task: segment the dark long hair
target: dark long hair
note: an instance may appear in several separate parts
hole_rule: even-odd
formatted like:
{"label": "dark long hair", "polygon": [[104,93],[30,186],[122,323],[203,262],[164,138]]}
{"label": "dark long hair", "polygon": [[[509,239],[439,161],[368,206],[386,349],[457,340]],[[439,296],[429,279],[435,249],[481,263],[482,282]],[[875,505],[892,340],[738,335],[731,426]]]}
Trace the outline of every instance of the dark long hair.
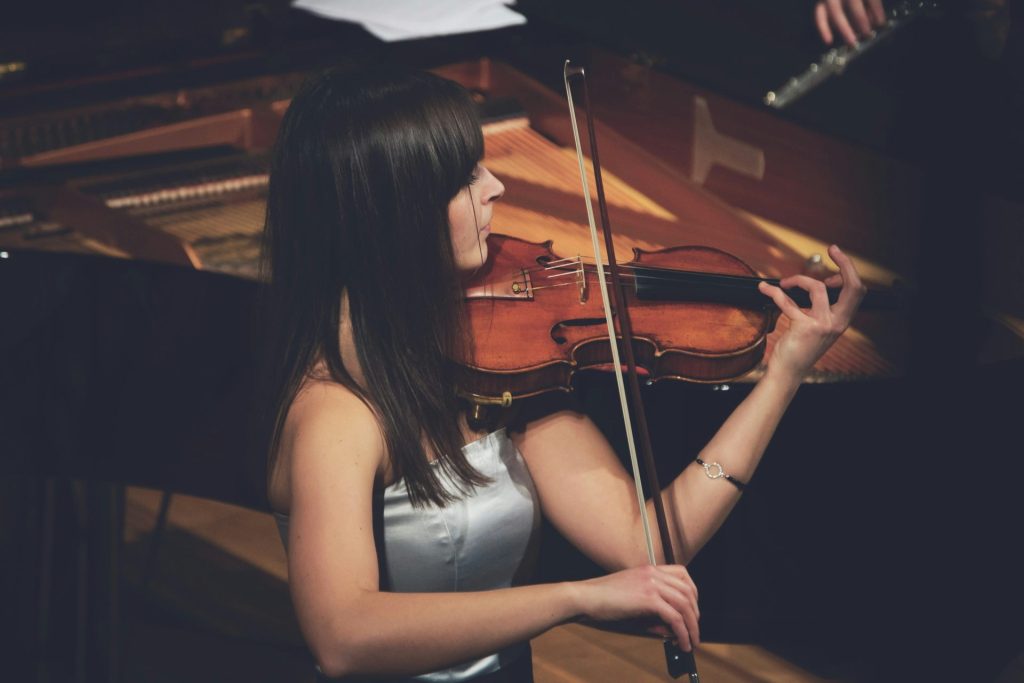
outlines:
{"label": "dark long hair", "polygon": [[[296,393],[316,362],[322,358],[331,379],[355,392],[377,415],[395,473],[405,479],[413,503],[442,505],[488,479],[471,467],[462,453],[463,437],[459,424],[461,406],[454,390],[454,359],[466,358],[467,349],[458,276],[449,235],[447,205],[468,182],[483,153],[483,138],[474,106],[467,92],[454,83],[428,73],[379,69],[355,73],[331,70],[310,78],[292,101],[282,123],[272,158],[264,239],[265,323],[268,392],[268,475],[273,471],[285,418]],[[367,387],[359,387],[343,366],[339,343],[340,308],[347,291],[354,337]],[[444,470],[458,485],[455,493],[441,486],[438,469]],[[423,438],[438,460],[436,468],[430,465]]]}

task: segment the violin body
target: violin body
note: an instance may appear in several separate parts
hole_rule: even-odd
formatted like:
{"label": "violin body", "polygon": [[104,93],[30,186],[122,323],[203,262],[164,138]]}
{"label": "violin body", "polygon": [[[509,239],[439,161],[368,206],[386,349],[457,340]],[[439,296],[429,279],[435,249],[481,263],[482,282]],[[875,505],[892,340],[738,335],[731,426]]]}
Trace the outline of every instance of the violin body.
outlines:
{"label": "violin body", "polygon": [[[562,258],[551,250],[551,242],[533,243],[494,233],[488,238],[489,259],[465,286],[468,324],[473,340],[472,358],[465,363],[462,393],[478,403],[495,403],[555,390],[569,391],[572,374],[581,369],[609,369],[612,361],[597,272],[592,264],[584,265],[580,258]],[[756,272],[738,258],[716,249],[704,247],[676,247],[652,252],[634,249],[634,259],[619,265],[623,272],[633,274],[622,282],[634,334],[633,348],[639,372],[648,380],[677,379],[699,382],[720,382],[734,379],[752,370],[763,358],[767,336],[774,326],[776,311],[753,285],[747,285],[738,300],[701,287],[676,287],[674,273],[756,277]]]}

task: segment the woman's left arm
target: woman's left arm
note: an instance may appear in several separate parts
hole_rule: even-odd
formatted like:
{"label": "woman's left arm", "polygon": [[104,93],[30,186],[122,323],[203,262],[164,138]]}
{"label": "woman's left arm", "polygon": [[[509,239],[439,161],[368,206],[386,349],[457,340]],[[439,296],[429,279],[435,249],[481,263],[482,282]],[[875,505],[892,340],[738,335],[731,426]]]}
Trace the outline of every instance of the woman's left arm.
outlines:
{"label": "woman's left arm", "polygon": [[[583,415],[564,410],[531,423],[515,438],[535,481],[545,514],[560,532],[598,563],[610,570],[646,563],[647,557],[634,485],[600,431]],[[801,310],[780,288],[763,283],[759,287],[790,320],[789,330],[776,342],[766,372],[747,398],[739,405],[699,455],[705,463],[717,462],[725,473],[744,482],[750,480],[769,441],[807,371],[848,326],[866,290],[849,258],[833,245],[829,253],[841,270],[823,283],[802,275],[781,280],[781,288],[801,287],[810,293],[811,309]],[[720,527],[740,496],[739,489],[723,478],[710,480],[702,467],[692,463],[662,491],[670,534],[679,563],[686,564]],[[837,302],[830,307],[825,286],[843,286]],[[658,562],[664,561],[656,533],[654,539]],[[647,502],[649,516],[653,519],[653,502]]]}

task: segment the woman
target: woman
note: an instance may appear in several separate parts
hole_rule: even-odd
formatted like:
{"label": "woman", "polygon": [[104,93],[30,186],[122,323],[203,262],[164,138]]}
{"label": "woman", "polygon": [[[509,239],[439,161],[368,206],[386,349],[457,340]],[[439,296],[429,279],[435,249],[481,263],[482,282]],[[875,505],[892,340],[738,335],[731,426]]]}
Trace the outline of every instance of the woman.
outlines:
{"label": "woman", "polygon": [[[585,416],[567,410],[532,421],[519,432],[471,433],[454,388],[451,359],[462,358],[467,344],[460,318],[460,278],[485,262],[491,214],[505,187],[482,166],[483,138],[473,105],[460,86],[428,74],[381,71],[351,74],[332,71],[313,78],[293,100],[282,125],[272,163],[266,232],[270,287],[273,424],[268,473],[269,496],[287,545],[291,591],[298,620],[322,675],[423,680],[531,680],[528,640],[562,622],[582,617],[599,620],[645,617],[664,622],[686,649],[699,642],[697,591],[683,565],[648,567],[631,480],[598,430]],[[848,324],[864,290],[850,261],[833,246],[844,288],[838,303],[830,308],[822,284],[799,275],[782,283],[810,290],[813,308],[804,313],[776,287],[761,286],[792,321],[763,378],[700,455],[738,480],[748,480],[803,375]],[[663,491],[671,531],[684,563],[709,539],[739,498],[738,488],[691,465]],[[596,579],[550,585],[516,585],[528,561],[540,512],[580,549],[612,573]]]}

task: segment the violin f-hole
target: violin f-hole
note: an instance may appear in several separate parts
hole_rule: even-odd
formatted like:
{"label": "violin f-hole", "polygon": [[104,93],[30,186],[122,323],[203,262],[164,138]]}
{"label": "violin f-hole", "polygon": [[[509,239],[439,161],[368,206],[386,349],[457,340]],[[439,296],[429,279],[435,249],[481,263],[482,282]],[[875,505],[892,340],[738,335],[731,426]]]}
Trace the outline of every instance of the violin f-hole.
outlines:
{"label": "violin f-hole", "polygon": [[553,325],[550,331],[551,339],[560,345],[567,343],[567,338],[558,332],[559,330],[566,327],[582,327],[600,325],[605,326],[605,318],[585,318],[573,319],[561,321]]}

